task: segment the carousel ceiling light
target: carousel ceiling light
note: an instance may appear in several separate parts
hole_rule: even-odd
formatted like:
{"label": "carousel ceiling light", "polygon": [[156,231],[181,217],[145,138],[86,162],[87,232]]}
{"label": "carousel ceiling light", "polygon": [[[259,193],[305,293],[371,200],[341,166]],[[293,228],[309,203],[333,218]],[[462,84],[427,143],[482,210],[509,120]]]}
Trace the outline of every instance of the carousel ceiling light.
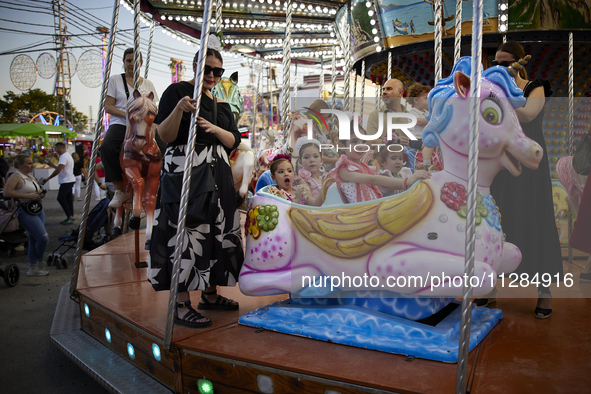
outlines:
{"label": "carousel ceiling light", "polygon": [[368,16],[372,17],[374,15],[374,11],[373,10],[369,10],[368,12]]}
{"label": "carousel ceiling light", "polygon": [[382,48],[381,46],[377,46],[376,49],[377,52],[379,52],[383,49]]}
{"label": "carousel ceiling light", "polygon": [[375,28],[372,29],[372,34],[378,34],[378,30]]}
{"label": "carousel ceiling light", "polygon": [[370,23],[372,26],[375,25],[375,21],[376,20],[372,19],[371,18]]}
{"label": "carousel ceiling light", "polygon": [[304,9],[305,8],[305,4],[301,3],[299,6],[300,9]]}
{"label": "carousel ceiling light", "polygon": [[166,16],[164,15],[162,15],[160,16],[161,20],[166,20]]}
{"label": "carousel ceiling light", "polygon": [[233,8],[237,8],[238,7],[237,3],[233,3],[232,6]]}
{"label": "carousel ceiling light", "polygon": [[371,4],[372,5],[370,1],[367,1],[365,4],[367,8],[371,8]]}
{"label": "carousel ceiling light", "polygon": [[375,43],[379,42],[380,38],[379,40],[379,37],[375,36],[377,37],[374,37],[374,42],[377,42]]}
{"label": "carousel ceiling light", "polygon": [[507,9],[507,5],[505,4],[501,4],[500,7],[501,11],[505,11]]}

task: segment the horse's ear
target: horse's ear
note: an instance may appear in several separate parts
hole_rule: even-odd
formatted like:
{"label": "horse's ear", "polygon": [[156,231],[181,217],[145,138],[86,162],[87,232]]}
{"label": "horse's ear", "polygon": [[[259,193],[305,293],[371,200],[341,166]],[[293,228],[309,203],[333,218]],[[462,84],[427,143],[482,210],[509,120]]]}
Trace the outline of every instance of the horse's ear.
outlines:
{"label": "horse's ear", "polygon": [[140,97],[141,97],[141,92],[137,89],[135,89],[133,93],[134,99],[136,99]]}
{"label": "horse's ear", "polygon": [[153,101],[154,97],[154,92],[151,91],[147,97],[149,100]]}
{"label": "horse's ear", "polygon": [[460,97],[465,98],[467,97],[470,87],[471,80],[469,76],[460,71],[456,71],[453,78],[454,86],[455,90]]}

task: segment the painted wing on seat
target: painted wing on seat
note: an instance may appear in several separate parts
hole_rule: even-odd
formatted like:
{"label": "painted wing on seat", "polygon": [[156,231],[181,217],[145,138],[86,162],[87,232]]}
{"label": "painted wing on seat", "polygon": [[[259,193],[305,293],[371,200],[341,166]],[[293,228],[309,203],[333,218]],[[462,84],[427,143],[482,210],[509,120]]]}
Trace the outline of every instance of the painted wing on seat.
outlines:
{"label": "painted wing on seat", "polygon": [[337,208],[324,209],[306,208],[292,205],[291,212],[291,218],[294,225],[303,236],[320,248],[332,255],[343,258],[354,258],[368,254],[377,249],[406,231],[422,220],[429,211],[433,203],[433,194],[426,182],[419,182],[407,192],[393,196],[385,200],[373,201],[357,205],[348,205]]}

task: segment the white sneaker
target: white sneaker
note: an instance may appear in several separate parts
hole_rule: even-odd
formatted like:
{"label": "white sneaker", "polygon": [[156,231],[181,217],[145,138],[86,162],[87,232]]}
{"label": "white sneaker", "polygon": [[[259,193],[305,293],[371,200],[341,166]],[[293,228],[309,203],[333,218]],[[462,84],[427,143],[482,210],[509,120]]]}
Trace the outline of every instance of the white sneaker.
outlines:
{"label": "white sneaker", "polygon": [[47,271],[40,270],[38,266],[29,266],[29,268],[26,274],[28,276],[46,276],[50,273]]}
{"label": "white sneaker", "polygon": [[25,249],[24,244],[21,244],[17,246],[13,249],[16,251],[20,252],[25,251]]}
{"label": "white sneaker", "polygon": [[127,193],[120,190],[116,190],[115,194],[109,205],[110,208],[118,208],[120,207],[127,201],[131,198],[131,195]]}

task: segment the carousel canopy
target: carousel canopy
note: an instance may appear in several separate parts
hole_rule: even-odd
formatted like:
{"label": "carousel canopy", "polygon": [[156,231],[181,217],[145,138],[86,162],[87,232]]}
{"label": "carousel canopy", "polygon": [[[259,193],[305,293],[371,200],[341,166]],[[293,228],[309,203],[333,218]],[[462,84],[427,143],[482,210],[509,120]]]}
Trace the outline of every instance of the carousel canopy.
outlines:
{"label": "carousel canopy", "polygon": [[[285,0],[223,0],[221,28],[225,49],[248,55],[257,55],[268,60],[280,60],[282,56],[283,41],[285,34],[287,6]],[[292,43],[291,47],[292,61],[297,59],[304,64],[320,63],[322,57],[324,61],[332,57],[333,46],[338,44],[335,29],[335,21],[337,13],[348,2],[344,0],[335,0],[329,1],[308,0],[292,2]],[[170,0],[141,0],[141,11],[150,15],[154,20],[173,31],[180,32],[198,39],[201,34],[204,1]],[[212,19],[210,28],[217,30],[216,21]],[[214,19],[216,1],[212,0]],[[343,57],[340,48],[337,57]]]}

